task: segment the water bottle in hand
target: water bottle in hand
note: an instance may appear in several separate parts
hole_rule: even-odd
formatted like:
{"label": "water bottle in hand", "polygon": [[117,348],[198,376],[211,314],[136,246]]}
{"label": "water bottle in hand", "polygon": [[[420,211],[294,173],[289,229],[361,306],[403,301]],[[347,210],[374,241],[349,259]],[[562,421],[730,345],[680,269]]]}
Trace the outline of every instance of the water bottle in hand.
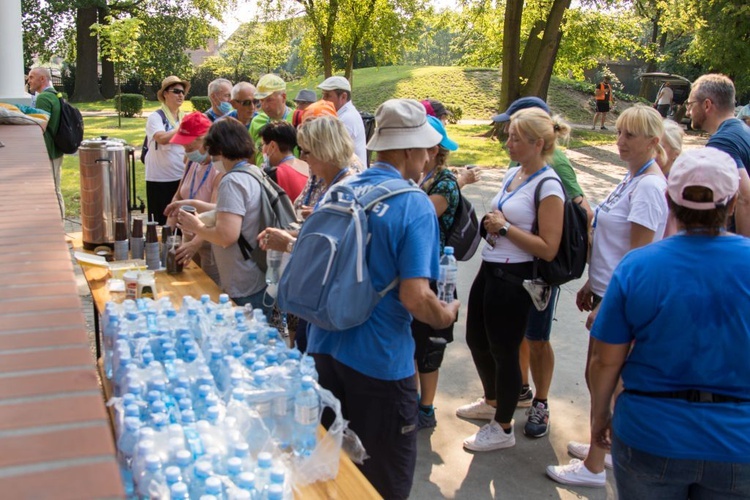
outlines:
{"label": "water bottle in hand", "polygon": [[454,251],[453,247],[447,246],[444,250],[444,254],[440,260],[440,266],[439,277],[437,285],[438,291],[438,299],[447,303],[453,302],[457,279],[457,262],[454,256]]}

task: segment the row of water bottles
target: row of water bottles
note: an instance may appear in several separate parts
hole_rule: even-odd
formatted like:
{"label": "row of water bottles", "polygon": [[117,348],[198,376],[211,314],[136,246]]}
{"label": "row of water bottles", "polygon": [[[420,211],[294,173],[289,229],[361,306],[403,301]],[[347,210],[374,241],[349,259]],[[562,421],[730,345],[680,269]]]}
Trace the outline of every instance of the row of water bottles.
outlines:
{"label": "row of water bottles", "polygon": [[295,457],[307,457],[315,450],[321,411],[314,360],[285,345],[276,329],[269,326],[260,309],[233,308],[226,294],[216,304],[206,295],[198,300],[187,296],[178,312],[168,299],[125,300],[122,304],[108,303],[102,317],[105,374],[113,387],[118,458],[127,494],[130,498],[260,499],[291,498],[293,483],[289,467]]}

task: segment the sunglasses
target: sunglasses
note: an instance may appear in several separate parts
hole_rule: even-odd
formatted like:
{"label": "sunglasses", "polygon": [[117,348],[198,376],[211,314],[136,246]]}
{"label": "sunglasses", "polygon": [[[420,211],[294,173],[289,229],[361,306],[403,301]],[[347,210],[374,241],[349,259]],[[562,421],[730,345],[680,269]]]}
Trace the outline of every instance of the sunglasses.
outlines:
{"label": "sunglasses", "polygon": [[235,101],[238,102],[240,105],[245,106],[255,106],[255,101],[253,100],[245,100],[241,101]]}
{"label": "sunglasses", "polygon": [[177,95],[184,95],[185,93],[186,92],[182,89],[170,89],[166,91]]}

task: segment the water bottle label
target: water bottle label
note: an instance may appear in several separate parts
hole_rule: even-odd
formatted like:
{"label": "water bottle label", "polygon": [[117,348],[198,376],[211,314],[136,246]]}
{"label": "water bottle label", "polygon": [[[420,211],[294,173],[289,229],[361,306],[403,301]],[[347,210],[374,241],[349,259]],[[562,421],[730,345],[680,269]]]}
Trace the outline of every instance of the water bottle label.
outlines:
{"label": "water bottle label", "polygon": [[255,408],[261,418],[266,418],[271,416],[271,401],[265,402],[260,402],[255,405]]}
{"label": "water bottle label", "polygon": [[318,407],[295,406],[295,421],[299,424],[304,426],[316,424],[318,423],[318,417],[319,411]]}
{"label": "water bottle label", "polygon": [[273,402],[273,416],[285,416],[287,413],[287,397],[278,397]]}

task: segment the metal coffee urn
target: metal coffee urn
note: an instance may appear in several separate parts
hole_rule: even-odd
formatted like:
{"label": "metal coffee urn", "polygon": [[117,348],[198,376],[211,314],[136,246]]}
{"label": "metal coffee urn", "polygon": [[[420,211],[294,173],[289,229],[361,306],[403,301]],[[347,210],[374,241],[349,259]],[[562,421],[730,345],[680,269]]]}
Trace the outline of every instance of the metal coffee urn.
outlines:
{"label": "metal coffee urn", "polygon": [[91,250],[98,246],[104,245],[113,246],[115,239],[115,220],[124,219],[129,232],[130,211],[129,206],[128,147],[123,140],[101,138],[83,141],[78,150],[80,170],[82,239],[84,248]]}

